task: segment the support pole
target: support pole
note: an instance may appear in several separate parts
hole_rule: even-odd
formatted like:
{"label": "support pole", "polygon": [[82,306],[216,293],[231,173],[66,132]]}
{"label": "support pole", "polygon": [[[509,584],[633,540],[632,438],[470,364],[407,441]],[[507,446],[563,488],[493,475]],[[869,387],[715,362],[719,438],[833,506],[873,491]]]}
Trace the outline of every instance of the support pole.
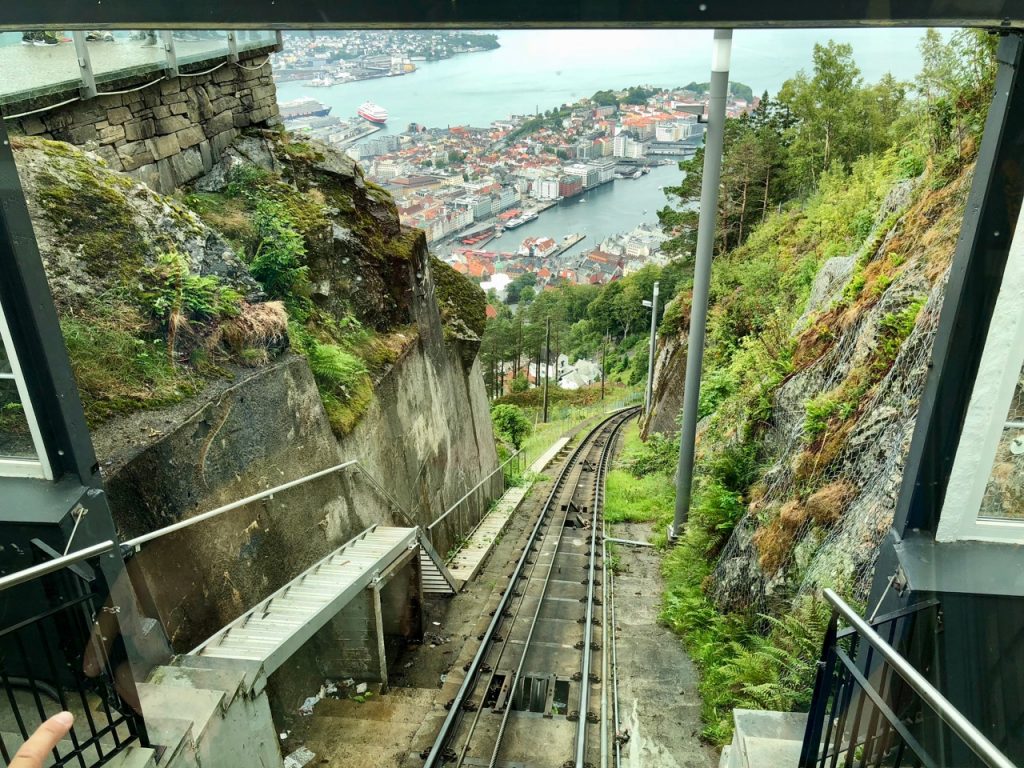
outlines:
{"label": "support pole", "polygon": [[548,419],[548,384],[550,369],[550,335],[551,331],[550,318],[546,318],[545,345],[544,376],[543,403],[543,423],[547,423]]}
{"label": "support pole", "polygon": [[72,36],[76,52],[82,82],[81,89],[81,95],[84,100],[94,98],[98,95],[90,54],[85,37],[85,31],[73,31]]}
{"label": "support pole", "polygon": [[691,498],[700,384],[705,340],[711,267],[714,244],[724,139],[724,128],[732,34],[732,30],[715,30],[709,102],[696,252],[684,395],[683,414],[676,481],[676,500],[674,520],[669,532],[670,541],[678,537],[687,521]]}
{"label": "support pole", "polygon": [[606,357],[607,333],[602,341],[601,364],[601,399],[603,402],[605,395],[605,373]]}
{"label": "support pole", "polygon": [[651,304],[651,319],[648,368],[647,383],[645,405],[645,417],[649,418],[653,402],[653,380],[656,340],[657,326],[657,318],[659,291],[659,282],[655,281],[653,288]]}

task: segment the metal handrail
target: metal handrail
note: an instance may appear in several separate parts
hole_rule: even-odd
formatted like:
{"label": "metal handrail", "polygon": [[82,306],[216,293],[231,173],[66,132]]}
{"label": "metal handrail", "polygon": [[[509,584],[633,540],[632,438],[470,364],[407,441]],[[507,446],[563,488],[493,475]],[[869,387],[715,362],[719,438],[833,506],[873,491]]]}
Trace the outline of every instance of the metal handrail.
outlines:
{"label": "metal handrail", "polygon": [[824,596],[833,607],[863,638],[869,642],[921,699],[927,703],[935,712],[989,768],[1016,768],[1015,764],[994,745],[947,699],[899,653],[890,645],[861,617],[831,589],[824,589]]}
{"label": "metal handrail", "polygon": [[358,463],[355,459],[343,463],[263,491],[203,513],[131,539],[122,543],[122,547],[129,548],[134,548],[170,533],[189,527],[198,523],[260,500],[310,481],[348,468]]}
{"label": "metal handrail", "polygon": [[464,501],[471,495],[477,491],[482,485],[488,481],[496,474],[501,471],[514,459],[522,453],[521,448],[510,456],[506,460],[480,481],[470,490],[463,495],[459,500],[452,505],[440,516],[427,526],[426,530],[429,532],[450,514]]}
{"label": "metal handrail", "polygon": [[96,556],[104,554],[115,548],[115,542],[108,540],[64,556],[59,557],[41,564],[33,566],[6,576],[0,577],[0,592],[60,570]]}
{"label": "metal handrail", "polygon": [[410,527],[417,527],[417,523],[413,520],[412,516],[398,501],[393,494],[389,491],[375,478],[370,473],[367,469],[360,464],[357,459],[353,467],[360,472],[382,496],[392,503]]}

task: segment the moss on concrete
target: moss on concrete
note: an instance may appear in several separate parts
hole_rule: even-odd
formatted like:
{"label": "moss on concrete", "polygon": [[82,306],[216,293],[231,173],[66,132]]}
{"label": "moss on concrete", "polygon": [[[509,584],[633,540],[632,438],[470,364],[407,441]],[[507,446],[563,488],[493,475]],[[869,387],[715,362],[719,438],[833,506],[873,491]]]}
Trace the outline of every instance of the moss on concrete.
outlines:
{"label": "moss on concrete", "polygon": [[480,288],[470,280],[436,257],[431,257],[431,269],[434,277],[436,298],[441,308],[443,318],[447,320],[453,317],[461,321],[464,326],[479,336],[483,335],[486,322],[486,296]]}

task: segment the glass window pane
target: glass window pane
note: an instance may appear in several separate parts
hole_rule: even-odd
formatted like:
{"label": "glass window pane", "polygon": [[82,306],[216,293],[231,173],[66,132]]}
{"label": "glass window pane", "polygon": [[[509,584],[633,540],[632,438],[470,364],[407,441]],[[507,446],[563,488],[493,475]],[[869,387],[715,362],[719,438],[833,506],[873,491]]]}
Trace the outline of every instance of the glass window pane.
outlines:
{"label": "glass window pane", "polygon": [[1024,373],[1019,378],[1007,414],[979,512],[979,518],[996,519],[1024,519]]}
{"label": "glass window pane", "polygon": [[210,66],[216,65],[220,57],[227,56],[229,50],[227,36],[227,32],[223,30],[179,30],[174,32],[175,48],[179,66],[201,62],[209,62]]}
{"label": "glass window pane", "polygon": [[25,412],[14,381],[9,379],[0,379],[0,458],[36,459],[37,457]]}
{"label": "glass window pane", "polygon": [[[74,91],[81,85],[80,70],[74,45],[63,31],[39,29],[0,33],[0,104],[21,104],[26,101],[48,95]],[[21,111],[18,107],[7,112]]]}

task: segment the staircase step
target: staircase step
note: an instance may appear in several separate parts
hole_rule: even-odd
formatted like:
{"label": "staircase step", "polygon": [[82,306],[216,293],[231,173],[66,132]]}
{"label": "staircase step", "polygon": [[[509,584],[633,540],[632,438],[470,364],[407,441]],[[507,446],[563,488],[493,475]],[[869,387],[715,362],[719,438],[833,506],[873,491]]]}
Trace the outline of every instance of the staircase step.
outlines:
{"label": "staircase step", "polygon": [[153,768],[157,765],[156,760],[156,754],[153,749],[136,746],[131,746],[112,758],[104,764],[105,768]]}
{"label": "staircase step", "polygon": [[174,768],[198,768],[198,761],[195,743],[192,736],[192,722],[188,720],[159,715],[155,709],[145,713],[145,720],[150,744],[166,748],[159,760],[161,766],[174,766]]}
{"label": "staircase step", "polygon": [[[144,683],[136,685],[148,724],[150,712],[160,716],[172,716],[187,723],[194,744],[200,741],[209,724],[216,719],[221,719],[225,708],[226,692],[167,685],[159,685]],[[158,741],[150,734],[154,743],[164,744]]]}
{"label": "staircase step", "polygon": [[803,713],[782,712],[765,710],[734,709],[734,722],[736,731],[744,737],[761,737],[802,741],[806,729],[807,715]]}
{"label": "staircase step", "polygon": [[802,742],[790,739],[777,739],[761,737],[744,737],[743,742],[744,748],[745,768],[792,768],[798,764],[801,750]]}
{"label": "staircase step", "polygon": [[162,685],[221,692],[225,694],[223,705],[226,709],[239,693],[245,694],[247,690],[245,670],[237,668],[198,668],[183,666],[165,666],[156,668],[151,674],[147,682],[156,685]]}

